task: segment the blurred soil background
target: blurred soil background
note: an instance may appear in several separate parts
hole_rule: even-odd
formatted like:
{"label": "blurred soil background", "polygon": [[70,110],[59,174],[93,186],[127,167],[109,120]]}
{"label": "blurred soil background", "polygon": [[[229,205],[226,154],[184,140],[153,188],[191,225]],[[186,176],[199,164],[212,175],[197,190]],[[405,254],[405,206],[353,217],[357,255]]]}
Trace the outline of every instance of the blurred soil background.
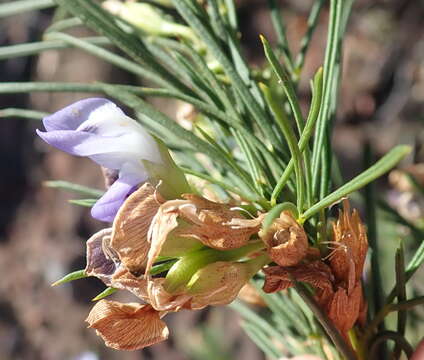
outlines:
{"label": "blurred soil background", "polygon": [[[88,210],[69,204],[72,194],[41,186],[44,180],[64,180],[99,188],[104,187],[100,169],[89,160],[73,157],[49,147],[37,138],[34,131],[40,124],[31,120],[0,118],[0,359],[87,360],[184,359],[263,359],[263,355],[242,332],[237,315],[223,307],[194,312],[185,312],[166,316],[172,337],[169,341],[138,352],[119,352],[107,349],[93,331],[85,328],[84,320],[92,305],[91,299],[103,290],[104,286],[96,279],[79,280],[57,288],[51,288],[50,284],[67,273],[85,267],[85,241],[103,225],[91,218]],[[423,162],[424,72],[424,2],[415,0],[356,0],[345,43],[343,78],[334,142],[345,178],[350,178],[361,170],[364,143],[370,143],[377,158],[399,142],[415,145],[416,152],[405,163]],[[140,81],[78,50],[47,51],[39,57],[29,57],[0,61],[0,81],[46,81],[140,83]],[[272,40],[274,36],[265,0],[238,1],[243,44],[249,60],[258,67],[264,61],[258,34],[262,33]],[[42,11],[1,19],[0,46],[41,40],[42,32],[51,22],[52,11]],[[94,94],[34,94],[27,95],[0,95],[0,108],[16,107],[52,112],[74,101]],[[308,81],[322,61],[325,42],[328,8],[321,13],[320,23],[308,55],[300,88],[305,108],[310,100]],[[295,53],[306,26],[311,0],[281,1],[290,42]],[[179,104],[161,101],[160,108],[173,116]],[[378,192],[393,191],[386,179],[378,183]],[[72,34],[83,35],[88,31],[79,29]],[[383,232],[379,241],[394,241],[394,237],[381,239]],[[118,298],[127,296],[119,293]]]}

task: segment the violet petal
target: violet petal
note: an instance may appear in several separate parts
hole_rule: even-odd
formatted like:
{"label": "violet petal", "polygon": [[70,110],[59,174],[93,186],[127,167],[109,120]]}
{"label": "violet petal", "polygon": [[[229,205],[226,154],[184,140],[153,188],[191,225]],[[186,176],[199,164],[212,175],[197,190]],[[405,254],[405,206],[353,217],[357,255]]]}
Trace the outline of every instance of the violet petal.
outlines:
{"label": "violet petal", "polygon": [[53,114],[48,116],[43,119],[43,123],[47,131],[62,130],[74,130],[78,128],[80,124],[84,122],[92,111],[101,106],[110,103],[114,104],[107,99],[101,98],[87,98],[74,103],[58,111]]}
{"label": "violet petal", "polygon": [[123,203],[128,195],[135,190],[137,185],[146,180],[146,178],[142,178],[136,175],[128,175],[122,174],[119,179],[115,181],[105,194],[99,199],[93,207],[91,211],[91,215],[95,218],[102,221],[111,222],[114,218],[120,207]]}

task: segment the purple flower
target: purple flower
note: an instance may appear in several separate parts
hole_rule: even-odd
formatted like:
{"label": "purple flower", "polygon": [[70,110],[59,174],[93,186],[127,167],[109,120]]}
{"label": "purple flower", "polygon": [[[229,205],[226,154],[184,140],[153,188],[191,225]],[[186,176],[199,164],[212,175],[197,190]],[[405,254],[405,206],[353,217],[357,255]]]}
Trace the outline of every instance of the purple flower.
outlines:
{"label": "purple flower", "polygon": [[49,144],[72,155],[88,157],[100,165],[119,175],[117,179],[108,190],[96,203],[93,207],[91,213],[94,218],[104,221],[113,221],[118,210],[128,195],[149,178],[148,172],[143,164],[143,160],[158,165],[163,163],[158,144],[152,136],[148,133],[134,120],[125,115],[115,104],[106,99],[100,98],[89,98],[74,103],[43,119],[43,124],[47,132],[37,131],[38,135]]}

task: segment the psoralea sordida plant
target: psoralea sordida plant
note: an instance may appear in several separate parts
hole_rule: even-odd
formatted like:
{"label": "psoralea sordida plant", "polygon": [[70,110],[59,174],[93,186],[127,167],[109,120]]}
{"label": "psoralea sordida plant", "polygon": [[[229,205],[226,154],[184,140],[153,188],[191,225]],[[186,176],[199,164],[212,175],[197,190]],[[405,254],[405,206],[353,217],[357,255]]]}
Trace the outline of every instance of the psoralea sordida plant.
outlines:
{"label": "psoralea sordida plant", "polygon": [[[311,81],[311,95],[307,112],[301,108],[297,90],[305,59],[324,1],[317,0],[313,3],[306,33],[296,57],[288,46],[281,10],[276,0],[267,1],[278,41],[273,46],[259,33],[264,52],[264,65],[254,69],[247,62],[241,50],[236,3],[232,0],[203,1],[191,0],[131,1],[61,0],[37,2],[26,0],[31,8],[57,7],[58,15],[46,32],[42,42],[2,48],[2,56],[11,57],[57,48],[76,47],[151,83],[153,87],[100,83],[40,83],[0,84],[0,92],[75,91],[103,93],[105,98],[85,98],[47,116],[35,111],[15,110],[14,115],[44,119],[36,133],[47,143],[70,154],[89,158],[102,167],[106,185],[105,193],[63,181],[49,183],[90,197],[74,201],[79,205],[91,207],[91,216],[103,222],[104,228],[87,240],[87,268],[67,275],[56,284],[91,276],[99,278],[106,286],[86,320],[109,347],[125,350],[140,349],[165,340],[168,336],[166,314],[184,309],[197,310],[207,306],[229,304],[242,314],[245,330],[270,358],[312,353],[324,359],[360,359],[383,358],[390,351],[395,358],[411,353],[411,346],[405,336],[405,310],[424,302],[422,297],[407,299],[405,292],[406,283],[424,260],[422,245],[406,268],[401,247],[394,262],[397,284],[386,298],[381,289],[382,278],[374,234],[367,235],[367,227],[358,211],[351,208],[348,197],[390,170],[411,151],[409,147],[400,145],[350,181],[334,185],[332,168],[338,164],[330,143],[337,104],[343,41],[353,0],[330,0],[327,42],[323,61]],[[181,100],[189,110],[172,119],[146,101],[146,96]],[[254,292],[270,310],[270,316],[260,315],[236,299],[243,288]],[[124,304],[105,298],[117,291],[129,291],[139,299],[137,303]],[[80,38],[68,34],[67,29],[85,25],[99,36]],[[384,329],[384,319],[389,313],[398,311],[398,329]],[[338,218],[332,218],[330,208],[334,205],[340,208]],[[127,107],[135,116],[129,117],[115,102]],[[372,214],[373,200],[369,196],[365,201]],[[369,246],[373,250],[368,266],[366,259]],[[395,341],[393,348],[384,345],[387,340]],[[11,12],[24,10],[11,4]]]}

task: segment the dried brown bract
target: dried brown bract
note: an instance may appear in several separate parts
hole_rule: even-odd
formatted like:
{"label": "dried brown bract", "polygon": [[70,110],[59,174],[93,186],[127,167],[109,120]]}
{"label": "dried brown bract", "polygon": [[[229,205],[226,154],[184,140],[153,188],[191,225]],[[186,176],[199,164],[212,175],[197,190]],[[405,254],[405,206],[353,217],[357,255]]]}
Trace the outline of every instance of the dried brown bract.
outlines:
{"label": "dried brown bract", "polygon": [[363,295],[361,277],[368,248],[368,242],[365,227],[361,221],[357,210],[351,212],[349,204],[346,199],[343,204],[344,208],[340,213],[337,221],[333,225],[333,240],[330,244],[331,251],[329,256],[323,259],[316,260],[316,251],[304,250],[307,255],[302,258],[304,262],[291,266],[272,266],[264,269],[266,277],[263,289],[268,293],[284,290],[294,285],[293,280],[303,282],[312,286],[315,290],[314,297],[317,302],[327,314],[348,343],[348,332],[358,321],[362,326],[365,321],[367,307]]}
{"label": "dried brown bract", "polygon": [[368,248],[368,242],[365,227],[361,221],[358,213],[355,208],[351,214],[349,202],[346,199],[343,203],[344,210],[340,212],[337,222],[333,223],[333,241],[334,249],[329,257],[330,265],[336,278],[340,282],[345,282],[349,293],[351,292],[360,278],[363,270],[366,255]]}

